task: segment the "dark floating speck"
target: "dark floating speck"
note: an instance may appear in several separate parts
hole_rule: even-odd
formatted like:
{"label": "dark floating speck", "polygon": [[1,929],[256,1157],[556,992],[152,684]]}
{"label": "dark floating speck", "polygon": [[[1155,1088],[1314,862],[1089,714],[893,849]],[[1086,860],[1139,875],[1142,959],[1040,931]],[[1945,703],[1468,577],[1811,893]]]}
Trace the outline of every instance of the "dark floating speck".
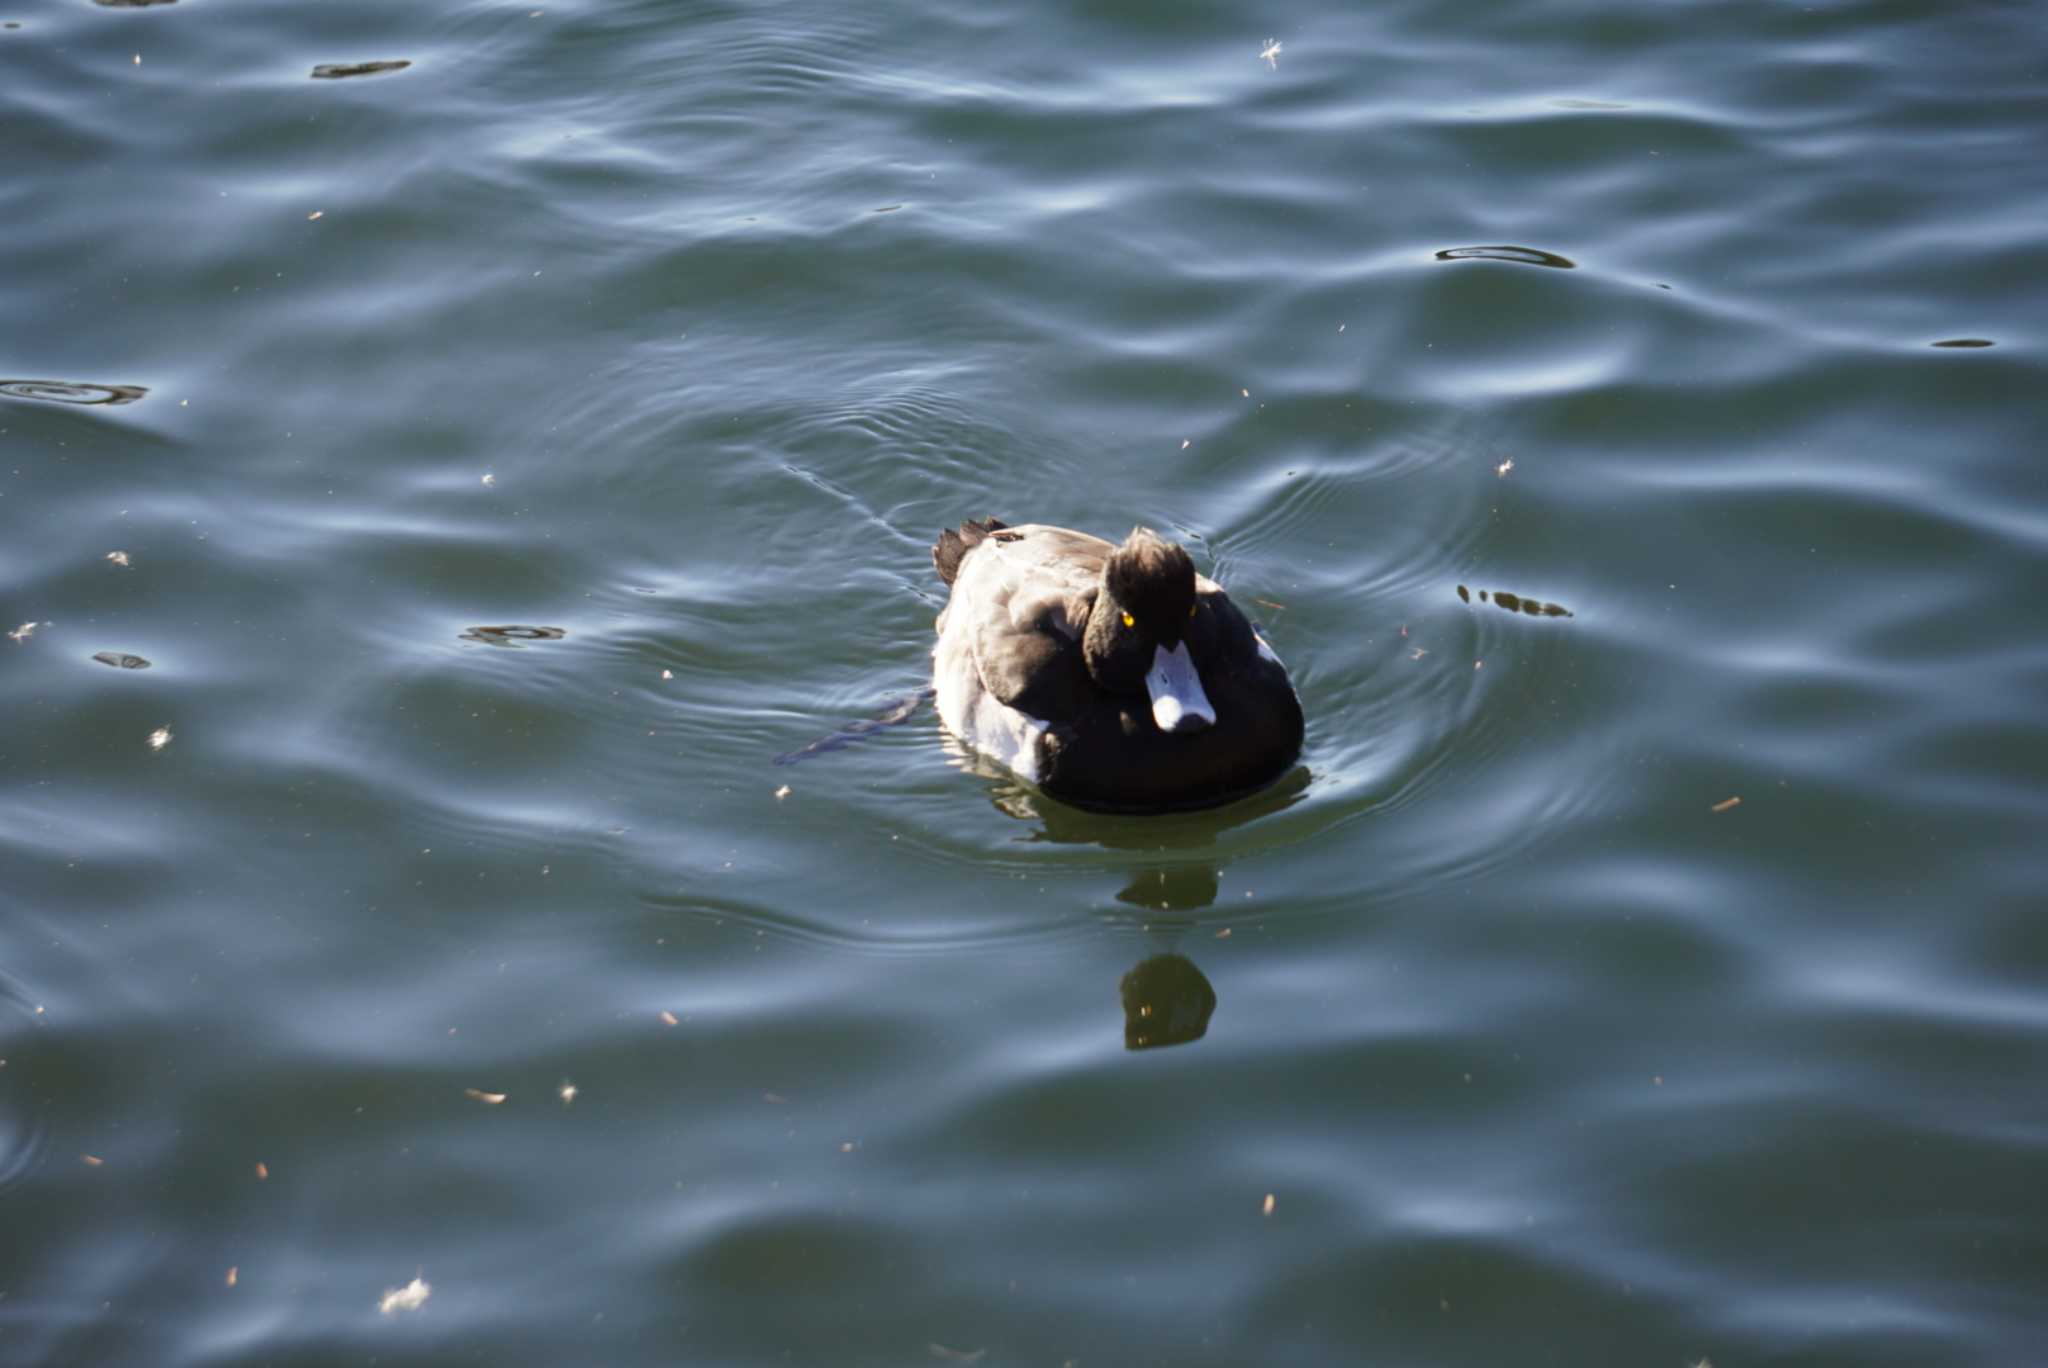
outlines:
{"label": "dark floating speck", "polygon": [[904,205],[899,203],[880,207],[870,211],[877,214],[890,213],[898,211],[905,207]]}
{"label": "dark floating speck", "polygon": [[1988,339],[1972,338],[1957,338],[1935,341],[1931,345],[1938,348],[1988,348],[1994,346],[1994,342]]}
{"label": "dark floating speck", "polygon": [[[1572,617],[1572,613],[1561,605],[1544,602],[1507,591],[1492,591],[1478,590],[1478,597],[1481,602],[1490,602],[1507,611],[1518,612],[1531,616]],[[1461,601],[1471,603],[1470,593],[1463,584],[1456,586]]]}
{"label": "dark floating speck", "polygon": [[413,64],[410,59],[385,60],[357,63],[316,64],[311,73],[313,79],[340,79],[381,74],[402,70]]}
{"label": "dark floating speck", "polygon": [[98,6],[112,8],[143,8],[158,5],[176,4],[178,0],[93,0]]}
{"label": "dark floating speck", "polygon": [[31,400],[86,405],[123,405],[135,402],[147,394],[146,387],[130,385],[112,385],[36,380],[0,380],[0,396]]}
{"label": "dark floating speck", "polygon": [[1539,249],[1507,245],[1463,247],[1439,250],[1435,255],[1437,260],[1492,260],[1564,269],[1575,269],[1576,263],[1566,257]]}
{"label": "dark floating speck", "polygon": [[513,625],[473,627],[460,634],[461,638],[495,646],[514,647],[526,641],[559,640],[566,636],[565,630],[560,628]]}
{"label": "dark floating speck", "polygon": [[120,669],[137,670],[150,668],[151,662],[146,658],[130,653],[110,651],[100,651],[91,656],[93,660]]}

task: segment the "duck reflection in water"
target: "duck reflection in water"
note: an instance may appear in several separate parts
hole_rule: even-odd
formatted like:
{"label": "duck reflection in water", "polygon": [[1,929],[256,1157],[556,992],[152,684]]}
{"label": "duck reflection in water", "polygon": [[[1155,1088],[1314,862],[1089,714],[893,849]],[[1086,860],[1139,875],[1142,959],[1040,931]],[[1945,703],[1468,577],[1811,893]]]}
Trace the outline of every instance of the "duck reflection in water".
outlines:
{"label": "duck reflection in water", "polygon": [[[1033,825],[1023,841],[1094,845],[1107,850],[1193,850],[1213,846],[1220,833],[1289,808],[1304,797],[1312,779],[1307,768],[1299,765],[1262,792],[1224,807],[1184,813],[1138,816],[1091,813],[1052,799],[948,736],[941,737],[952,764],[988,779],[990,802],[1008,817]],[[1168,948],[1139,962],[1119,981],[1127,1049],[1134,1051],[1191,1043],[1204,1037],[1218,1001],[1214,988],[1190,958]],[[1197,927],[1194,917],[1160,918],[1154,914],[1191,912],[1214,906],[1220,877],[1212,859],[1144,865],[1115,896],[1117,901],[1144,912],[1143,928],[1172,941]],[[847,725],[798,749],[776,757],[776,764],[790,765],[850,746],[913,716],[928,694],[914,693],[892,701],[879,717]]]}
{"label": "duck reflection in water", "polygon": [[1215,991],[1200,969],[1183,955],[1169,952],[1146,959],[1122,976],[1120,987],[1126,1049],[1134,1051],[1190,1043],[1203,1038],[1218,1001]]}
{"label": "duck reflection in water", "polygon": [[[1218,1002],[1216,992],[1201,970],[1187,956],[1170,951],[1149,956],[1123,975],[1120,984],[1126,1049],[1134,1051],[1191,1043],[1204,1037]],[[1146,910],[1189,911],[1213,905],[1218,888],[1218,873],[1206,863],[1148,867],[1115,895],[1118,901]],[[1148,922],[1149,929],[1164,930],[1175,936],[1196,925],[1190,918],[1163,927],[1159,922]]]}

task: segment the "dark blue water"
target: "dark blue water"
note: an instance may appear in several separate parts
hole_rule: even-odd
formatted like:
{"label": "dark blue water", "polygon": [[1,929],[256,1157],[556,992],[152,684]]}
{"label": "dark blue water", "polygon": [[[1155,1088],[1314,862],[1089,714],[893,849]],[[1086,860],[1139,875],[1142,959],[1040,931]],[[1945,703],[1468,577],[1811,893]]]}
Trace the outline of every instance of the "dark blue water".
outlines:
{"label": "dark blue water", "polygon": [[[2040,10],[2026,4],[1209,6],[101,4],[32,0],[0,13],[0,619],[0,867],[0,1363],[25,1364],[2015,1364],[2039,1356],[2048,1258],[2048,635],[2047,126]],[[981,515],[1173,534],[1264,623],[1306,706],[1304,770],[1270,794],[1209,814],[1109,819],[1060,807],[958,754],[931,713],[853,733],[923,685],[942,592],[927,551],[941,527]]]}

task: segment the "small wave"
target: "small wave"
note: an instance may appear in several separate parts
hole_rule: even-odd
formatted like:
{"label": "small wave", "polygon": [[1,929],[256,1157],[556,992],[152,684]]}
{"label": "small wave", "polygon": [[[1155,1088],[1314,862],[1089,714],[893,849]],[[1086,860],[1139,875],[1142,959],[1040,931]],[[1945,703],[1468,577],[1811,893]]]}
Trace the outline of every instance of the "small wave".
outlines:
{"label": "small wave", "polygon": [[1493,245],[1441,249],[1435,255],[1437,260],[1493,260],[1563,269],[1575,269],[1578,263],[1561,255],[1540,249],[1507,245]]}
{"label": "small wave", "polygon": [[143,398],[148,392],[147,387],[132,385],[116,385],[38,380],[0,380],[0,396],[48,402],[88,405],[125,405]]}
{"label": "small wave", "polygon": [[818,754],[845,748],[882,729],[908,720],[934,691],[928,687],[902,697],[889,700],[882,714],[870,719],[858,719],[844,724],[832,732],[797,749],[777,756],[773,762],[779,766],[791,765]]}

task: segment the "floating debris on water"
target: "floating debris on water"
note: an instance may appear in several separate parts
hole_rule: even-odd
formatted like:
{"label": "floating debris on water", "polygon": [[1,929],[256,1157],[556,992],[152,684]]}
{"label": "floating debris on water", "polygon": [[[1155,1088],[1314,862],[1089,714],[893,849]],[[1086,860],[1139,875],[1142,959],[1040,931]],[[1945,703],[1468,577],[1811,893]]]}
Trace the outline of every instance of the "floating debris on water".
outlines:
{"label": "floating debris on water", "polygon": [[1269,1217],[1273,1214],[1276,1206],[1276,1196],[1269,1192],[1264,1198],[1262,1206],[1262,1215]]}
{"label": "floating debris on water", "polygon": [[1515,460],[1510,457],[1499,463],[1495,468],[1496,475],[1503,478],[1515,468]]}
{"label": "floating debris on water", "polygon": [[1509,245],[1483,245],[1439,250],[1435,254],[1436,260],[1490,260],[1563,269],[1576,269],[1576,262],[1561,255],[1540,249]]}
{"label": "floating debris on water", "polygon": [[104,559],[118,567],[126,568],[130,566],[131,560],[129,553],[122,550],[115,550],[106,554]]}
{"label": "floating debris on water", "polygon": [[135,402],[149,393],[146,387],[131,385],[115,385],[37,380],[0,380],[0,397],[86,405],[123,405]]}
{"label": "floating debris on water", "polygon": [[[1490,601],[1504,610],[1533,616],[1570,617],[1575,616],[1571,611],[1558,604],[1545,602],[1506,591],[1495,591],[1479,590],[1477,594],[1480,602]],[[1472,600],[1472,592],[1461,584],[1455,587],[1461,600],[1469,604]]]}
{"label": "floating debris on water", "polygon": [[315,65],[310,75],[315,79],[342,79],[394,72],[408,68],[413,62],[408,59],[383,60],[355,63],[336,63]]}
{"label": "floating debris on water", "polygon": [[1939,348],[1988,348],[1994,346],[1994,342],[1988,339],[1974,338],[1956,338],[1936,341],[1929,345]]}
{"label": "floating debris on water", "polygon": [[777,788],[774,793],[774,797],[779,801],[785,799],[792,791],[789,785],[785,784]]}
{"label": "floating debris on water", "polygon": [[659,1013],[659,1019],[667,1026],[673,1027],[679,1024],[679,1020],[672,1011],[665,1009]]}
{"label": "floating debris on water", "polygon": [[6,633],[9,639],[18,643],[27,642],[41,623],[30,621]]}
{"label": "floating debris on water", "polygon": [[480,483],[485,487],[493,487],[496,483],[496,477],[494,473],[486,473],[481,476]]}
{"label": "floating debris on water", "polygon": [[149,746],[154,750],[161,751],[173,738],[173,734],[167,726],[162,726],[151,733],[147,739]]}
{"label": "floating debris on water", "polygon": [[464,1090],[465,1096],[488,1105],[494,1106],[503,1104],[507,1100],[508,1094],[487,1092],[471,1087]]}
{"label": "floating debris on water", "polygon": [[572,1104],[578,1094],[578,1088],[570,1081],[564,1080],[558,1090],[558,1094],[564,1106]]}
{"label": "floating debris on water", "polygon": [[[232,1266],[227,1270],[224,1281],[226,1286],[232,1288],[236,1286],[238,1281],[238,1266]],[[106,0],[101,0],[102,4]]]}
{"label": "floating debris on water", "polygon": [[514,625],[473,627],[459,634],[461,639],[477,641],[491,646],[514,647],[525,641],[559,640],[566,636],[566,631],[561,628]]}
{"label": "floating debris on water", "polygon": [[380,1313],[388,1316],[399,1311],[412,1311],[420,1309],[432,1294],[432,1286],[417,1276],[402,1288],[387,1289],[379,1300],[378,1307]]}
{"label": "floating debris on water", "polygon": [[130,653],[111,651],[96,652],[91,658],[95,661],[120,669],[136,670],[150,668],[151,662],[146,658]]}
{"label": "floating debris on water", "polygon": [[86,1166],[95,1168],[103,1166],[105,1162],[103,1158],[89,1153],[82,1153],[79,1158]]}
{"label": "floating debris on water", "polygon": [[1259,54],[1260,59],[1265,61],[1268,65],[1270,70],[1277,70],[1277,58],[1281,54],[1284,45],[1278,40],[1268,38]]}
{"label": "floating debris on water", "polygon": [[1740,805],[1742,801],[1741,796],[1733,796],[1712,805],[1710,811],[1717,814],[1729,810]]}
{"label": "floating debris on water", "polygon": [[269,1170],[266,1163],[259,1161],[254,1165],[254,1174],[258,1181],[267,1181],[269,1174]]}
{"label": "floating debris on water", "polygon": [[971,1365],[979,1362],[987,1352],[985,1348],[968,1351],[955,1350],[935,1342],[929,1342],[927,1348],[933,1357],[944,1361]]}

